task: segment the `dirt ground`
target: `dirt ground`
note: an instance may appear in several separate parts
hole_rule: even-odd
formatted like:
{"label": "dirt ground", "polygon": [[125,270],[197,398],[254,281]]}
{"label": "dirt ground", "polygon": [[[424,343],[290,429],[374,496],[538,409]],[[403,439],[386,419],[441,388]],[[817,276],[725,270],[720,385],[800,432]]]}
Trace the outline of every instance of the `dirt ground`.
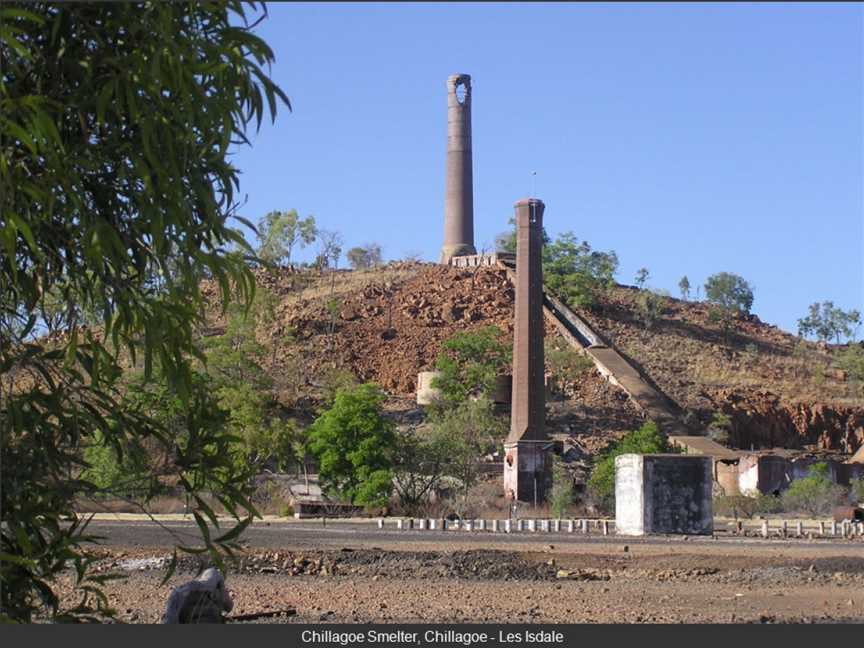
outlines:
{"label": "dirt ground", "polygon": [[[678,541],[652,545],[618,539],[602,543],[557,542],[552,537],[501,546],[494,543],[401,542],[382,537],[380,542],[346,538],[342,546],[305,544],[247,553],[227,575],[227,585],[236,603],[230,617],[266,613],[258,622],[307,623],[805,623],[864,622],[864,543],[837,540],[820,543],[728,540],[713,543]],[[193,577],[197,564],[185,559],[167,585],[163,585],[165,547],[114,547],[100,548],[99,570],[125,572],[129,578],[108,584],[108,595],[123,622],[157,623],[171,588]]]}

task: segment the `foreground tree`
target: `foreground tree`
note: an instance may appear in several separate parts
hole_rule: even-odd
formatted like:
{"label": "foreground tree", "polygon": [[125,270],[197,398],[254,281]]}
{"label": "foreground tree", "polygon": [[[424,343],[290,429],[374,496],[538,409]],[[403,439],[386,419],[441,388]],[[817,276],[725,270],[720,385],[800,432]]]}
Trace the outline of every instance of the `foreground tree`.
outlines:
{"label": "foreground tree", "polygon": [[[0,198],[0,448],[0,504],[3,514],[0,553],[0,617],[23,622],[40,613],[58,618],[100,615],[109,611],[81,546],[89,537],[73,506],[76,493],[99,493],[99,485],[87,480],[84,448],[102,443],[121,451],[128,440],[145,439],[169,451],[171,470],[194,503],[194,514],[212,558],[218,561],[255,513],[246,496],[246,475],[231,462],[223,427],[211,424],[212,394],[194,388],[191,356],[200,355],[192,330],[203,320],[204,302],[198,285],[203,276],[215,278],[221,299],[251,300],[255,283],[241,255],[252,253],[240,232],[231,226],[239,174],[227,155],[232,144],[248,143],[245,132],[288,99],[261,68],[274,60],[269,46],[254,34],[245,14],[256,7],[237,0],[206,3],[3,3],[0,7]],[[188,437],[179,444],[158,418],[120,406],[119,380],[129,363],[141,365],[144,382],[160,382],[183,403]],[[241,524],[219,537],[209,529],[220,525],[200,494],[205,483]],[[71,565],[79,591],[74,605],[64,605],[54,591],[54,576]],[[65,306],[53,312],[52,327],[66,332],[50,342],[37,336],[46,329],[46,294]],[[98,328],[82,324],[85,312],[98,317]]]}
{"label": "foreground tree", "polygon": [[367,383],[337,391],[333,405],[318,418],[309,429],[309,449],[318,459],[320,481],[325,491],[359,505],[378,506],[385,504],[392,490],[393,449],[396,441],[392,424],[381,414],[385,395],[376,384]]}

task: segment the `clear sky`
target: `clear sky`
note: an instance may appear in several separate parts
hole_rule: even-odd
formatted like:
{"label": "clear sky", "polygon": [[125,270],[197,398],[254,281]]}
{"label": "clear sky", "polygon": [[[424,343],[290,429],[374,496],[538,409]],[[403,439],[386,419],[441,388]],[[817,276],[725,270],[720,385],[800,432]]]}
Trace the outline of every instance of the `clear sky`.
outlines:
{"label": "clear sky", "polygon": [[[285,110],[233,159],[242,172],[241,193],[249,196],[242,214],[255,221],[273,208],[315,215],[320,227],[341,231],[347,246],[379,242],[388,260],[413,252],[435,261],[442,244],[446,131],[446,76],[458,72],[472,75],[476,245],[481,247],[505,229],[515,201],[530,193],[532,170],[537,172],[535,194],[546,203],[546,226],[551,235],[570,230],[599,250],[616,250],[620,259],[619,282],[632,284],[640,266],[651,270],[650,286],[678,295],[677,282],[686,273],[694,289],[715,271],[737,272],[754,285],[754,313],[792,332],[810,303],[827,299],[844,308],[864,309],[864,12],[861,4],[384,4],[271,4],[268,18],[257,29],[277,54],[271,74],[292,99],[293,113]],[[312,250],[304,250],[297,260],[310,259]]]}

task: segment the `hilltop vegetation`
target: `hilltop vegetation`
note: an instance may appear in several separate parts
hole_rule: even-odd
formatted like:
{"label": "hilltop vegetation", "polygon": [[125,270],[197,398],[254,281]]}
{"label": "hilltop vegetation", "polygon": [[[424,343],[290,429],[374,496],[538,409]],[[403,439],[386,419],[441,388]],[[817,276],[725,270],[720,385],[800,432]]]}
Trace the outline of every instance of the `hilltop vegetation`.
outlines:
{"label": "hilltop vegetation", "polygon": [[[718,411],[730,416],[729,440],[735,445],[815,444],[836,449],[861,443],[862,393],[854,374],[839,367],[856,352],[804,340],[761,322],[756,315],[742,313],[724,322],[711,314],[716,307],[706,302],[686,301],[644,289],[615,285],[607,287],[596,305],[578,312],[682,407],[695,430],[708,427]],[[315,401],[332,371],[348,372],[359,381],[373,381],[404,403],[413,397],[418,372],[432,369],[443,342],[456,332],[498,327],[506,344],[512,343],[513,290],[501,268],[460,269],[420,263],[393,263],[364,271],[329,273],[259,272],[257,280],[275,296],[273,325],[259,329],[258,336],[274,343],[272,355],[263,363],[289,405],[305,398]],[[618,436],[641,425],[641,416],[623,394],[591,369],[561,361],[551,352],[546,365],[567,397],[556,396],[550,403],[553,431],[580,439],[587,447],[599,447],[592,437]],[[547,343],[567,349],[552,325],[547,322]],[[645,298],[653,301],[651,318],[645,316]]]}

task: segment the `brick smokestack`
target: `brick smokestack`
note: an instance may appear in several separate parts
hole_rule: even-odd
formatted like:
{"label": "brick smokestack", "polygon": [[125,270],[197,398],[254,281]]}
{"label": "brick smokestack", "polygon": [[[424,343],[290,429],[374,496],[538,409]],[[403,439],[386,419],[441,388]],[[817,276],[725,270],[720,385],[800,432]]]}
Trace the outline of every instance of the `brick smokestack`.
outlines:
{"label": "brick smokestack", "polygon": [[477,254],[474,245],[473,216],[473,190],[471,112],[472,93],[470,76],[466,74],[458,74],[449,76],[447,81],[448,101],[448,124],[446,166],[444,242],[441,253],[440,263],[448,263],[452,257]]}
{"label": "brick smokestack", "polygon": [[504,478],[506,495],[521,501],[542,503],[551,485],[550,443],[545,430],[545,381],[542,256],[544,203],[537,199],[523,199],[516,203],[517,251],[513,356],[513,383],[510,433],[505,444],[505,461]]}

